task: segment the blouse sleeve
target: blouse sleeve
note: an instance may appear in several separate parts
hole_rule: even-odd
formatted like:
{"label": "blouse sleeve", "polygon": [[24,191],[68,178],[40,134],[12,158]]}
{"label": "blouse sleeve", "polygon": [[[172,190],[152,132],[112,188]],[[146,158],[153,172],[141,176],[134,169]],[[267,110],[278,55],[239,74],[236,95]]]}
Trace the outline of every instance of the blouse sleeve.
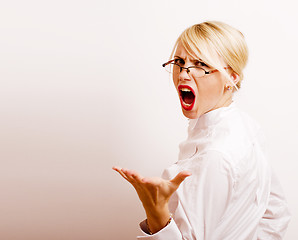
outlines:
{"label": "blouse sleeve", "polygon": [[139,224],[142,231],[142,235],[144,236],[138,236],[137,239],[146,240],[177,240],[175,239],[183,240],[182,235],[176,224],[174,220],[171,221],[166,227],[162,229],[158,232],[154,234],[150,235],[147,233],[147,229],[146,222],[145,220]]}

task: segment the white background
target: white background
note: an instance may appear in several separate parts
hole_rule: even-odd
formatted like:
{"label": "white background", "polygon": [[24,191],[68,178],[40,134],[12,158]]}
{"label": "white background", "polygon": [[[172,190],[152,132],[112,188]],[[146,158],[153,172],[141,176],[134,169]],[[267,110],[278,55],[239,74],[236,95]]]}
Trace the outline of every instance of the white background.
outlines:
{"label": "white background", "polygon": [[134,239],[138,232],[138,224],[145,216],[141,205],[132,187],[110,169],[115,165],[135,169],[147,176],[160,175],[163,169],[177,160],[178,145],[186,136],[187,120],[183,117],[175,91],[170,79],[160,65],[168,59],[176,38],[187,26],[207,20],[220,20],[240,29],[246,37],[250,54],[242,88],[236,97],[239,106],[260,122],[267,136],[271,163],[280,178],[293,216],[285,240],[298,239],[298,199],[297,188],[298,178],[297,91],[298,19],[295,1],[283,0],[238,1],[234,0],[182,1],[172,0],[80,1],[54,0],[50,1],[22,0],[1,1],[0,10],[0,198],[0,240],[63,240]]}

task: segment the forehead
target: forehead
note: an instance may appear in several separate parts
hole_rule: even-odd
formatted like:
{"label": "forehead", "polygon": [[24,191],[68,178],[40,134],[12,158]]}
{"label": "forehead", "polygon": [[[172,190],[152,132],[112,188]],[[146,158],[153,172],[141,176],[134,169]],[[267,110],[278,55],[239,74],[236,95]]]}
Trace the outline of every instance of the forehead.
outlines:
{"label": "forehead", "polygon": [[191,60],[198,59],[198,58],[191,55],[190,54],[184,47],[182,43],[180,41],[177,45],[176,51],[175,52],[175,56],[180,57],[184,59],[186,59],[186,58]]}

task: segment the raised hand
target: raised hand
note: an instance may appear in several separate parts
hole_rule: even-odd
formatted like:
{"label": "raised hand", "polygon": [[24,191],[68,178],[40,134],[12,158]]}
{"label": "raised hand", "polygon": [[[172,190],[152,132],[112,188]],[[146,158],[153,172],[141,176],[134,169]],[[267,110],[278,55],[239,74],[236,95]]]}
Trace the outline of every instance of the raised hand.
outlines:
{"label": "raised hand", "polygon": [[174,178],[170,180],[166,180],[158,177],[145,178],[135,171],[121,168],[117,167],[112,168],[119,173],[122,177],[132,184],[136,191],[142,203],[146,213],[148,225],[152,233],[156,232],[163,228],[169,220],[170,216],[168,206],[168,202],[171,196],[178,188],[185,178],[191,175],[191,173],[187,171],[183,171],[177,174]]}

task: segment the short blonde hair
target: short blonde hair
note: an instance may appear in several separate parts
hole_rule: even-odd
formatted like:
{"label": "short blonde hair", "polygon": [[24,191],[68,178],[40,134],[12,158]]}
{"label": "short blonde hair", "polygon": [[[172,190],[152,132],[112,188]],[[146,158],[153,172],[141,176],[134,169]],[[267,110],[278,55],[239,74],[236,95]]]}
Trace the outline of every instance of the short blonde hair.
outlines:
{"label": "short blonde hair", "polygon": [[243,34],[236,29],[225,23],[216,21],[208,21],[198,24],[196,24],[188,28],[180,35],[175,44],[171,57],[172,57],[179,43],[181,43],[186,50],[193,58],[201,60],[211,67],[217,69],[228,77],[228,75],[221,63],[219,56],[223,59],[228,66],[239,76],[239,80],[236,85],[232,82],[236,89],[240,88],[243,77],[243,70],[247,62],[248,56],[248,49]]}

